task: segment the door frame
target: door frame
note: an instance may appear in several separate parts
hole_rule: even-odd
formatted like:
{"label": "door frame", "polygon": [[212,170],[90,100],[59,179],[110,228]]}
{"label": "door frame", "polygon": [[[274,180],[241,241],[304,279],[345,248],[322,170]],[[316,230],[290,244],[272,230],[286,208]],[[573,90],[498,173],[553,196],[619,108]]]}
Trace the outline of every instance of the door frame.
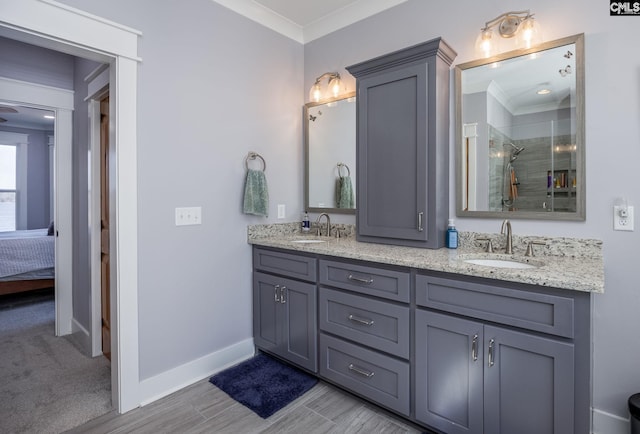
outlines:
{"label": "door frame", "polygon": [[112,311],[112,339],[116,343],[112,348],[112,398],[114,407],[122,413],[138,407],[140,402],[138,323],[137,182],[137,70],[140,59],[136,54],[140,32],[52,0],[0,0],[0,35],[50,49],[110,64],[110,90],[111,112],[110,135],[113,146],[109,157],[113,175],[110,191],[110,219],[114,228],[110,237],[111,251]]}
{"label": "door frame", "polygon": [[2,100],[27,106],[55,112],[54,131],[54,173],[53,180],[55,196],[53,201],[54,207],[53,212],[56,232],[55,247],[55,336],[62,336],[72,333],[72,290],[73,280],[72,257],[73,248],[72,205],[72,181],[71,177],[72,155],[72,114],[74,107],[74,91],[5,78],[0,76],[0,95]]}

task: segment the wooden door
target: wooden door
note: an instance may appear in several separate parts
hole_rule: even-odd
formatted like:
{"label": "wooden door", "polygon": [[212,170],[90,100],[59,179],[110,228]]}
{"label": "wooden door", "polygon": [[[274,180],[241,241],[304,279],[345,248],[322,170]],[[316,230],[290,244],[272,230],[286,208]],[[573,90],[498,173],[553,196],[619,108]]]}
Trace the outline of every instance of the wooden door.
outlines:
{"label": "wooden door", "polygon": [[110,273],[109,232],[110,225],[109,218],[109,98],[107,97],[100,101],[100,181],[101,209],[101,302],[102,332],[102,352],[110,361],[111,357],[111,346],[110,323],[111,318],[110,301]]}

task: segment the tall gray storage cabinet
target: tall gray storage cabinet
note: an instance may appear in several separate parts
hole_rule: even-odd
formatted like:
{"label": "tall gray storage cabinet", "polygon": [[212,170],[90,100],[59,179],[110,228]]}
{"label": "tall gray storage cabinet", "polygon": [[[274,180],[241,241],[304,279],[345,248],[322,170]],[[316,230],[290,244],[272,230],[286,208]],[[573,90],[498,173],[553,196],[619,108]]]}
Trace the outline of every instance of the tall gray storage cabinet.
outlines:
{"label": "tall gray storage cabinet", "polygon": [[348,71],[357,79],[357,240],[362,241],[430,248],[443,248],[449,208],[449,98],[450,66],[457,53],[439,38],[348,67]]}

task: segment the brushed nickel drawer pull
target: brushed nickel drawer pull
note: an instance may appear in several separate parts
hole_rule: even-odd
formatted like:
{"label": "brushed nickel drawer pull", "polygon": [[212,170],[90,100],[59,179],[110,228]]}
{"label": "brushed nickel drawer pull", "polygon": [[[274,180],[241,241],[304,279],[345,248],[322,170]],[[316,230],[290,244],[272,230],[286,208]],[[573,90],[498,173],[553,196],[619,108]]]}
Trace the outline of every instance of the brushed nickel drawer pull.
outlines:
{"label": "brushed nickel drawer pull", "polygon": [[348,368],[353,371],[359,374],[368,378],[370,378],[375,375],[373,371],[368,371],[353,364],[349,364]]}
{"label": "brushed nickel drawer pull", "polygon": [[282,304],[286,303],[285,294],[286,288],[287,290],[286,286],[282,286],[280,289],[280,301]]}
{"label": "brushed nickel drawer pull", "polygon": [[374,320],[368,319],[358,318],[360,317],[355,316],[352,314],[351,313],[348,317],[349,320],[355,322],[368,326],[372,326],[374,324]]}
{"label": "brushed nickel drawer pull", "polygon": [[488,362],[489,367],[492,367],[494,364],[494,346],[495,340],[493,339],[491,339],[489,343],[488,356],[489,361]]}
{"label": "brushed nickel drawer pull", "polygon": [[419,212],[418,215],[418,231],[421,232],[424,230],[423,225],[423,218],[424,214],[423,212]]}
{"label": "brushed nickel drawer pull", "polygon": [[275,285],[274,290],[274,301],[278,303],[280,302],[280,298],[279,293],[280,289],[280,285]]}
{"label": "brushed nickel drawer pull", "polygon": [[473,336],[472,345],[472,359],[473,361],[477,361],[478,357],[478,334],[476,334]]}
{"label": "brushed nickel drawer pull", "polygon": [[365,279],[353,276],[352,274],[349,274],[348,277],[349,280],[354,281],[360,283],[368,284],[372,284],[374,280],[372,279],[374,278]]}

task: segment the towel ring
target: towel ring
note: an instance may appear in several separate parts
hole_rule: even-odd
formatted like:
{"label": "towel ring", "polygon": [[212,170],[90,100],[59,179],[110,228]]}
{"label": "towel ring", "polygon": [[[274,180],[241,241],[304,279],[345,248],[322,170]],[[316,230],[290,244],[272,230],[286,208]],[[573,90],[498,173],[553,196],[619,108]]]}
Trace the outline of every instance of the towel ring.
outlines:
{"label": "towel ring", "polygon": [[338,170],[338,174],[341,178],[342,176],[340,172],[342,167],[346,168],[348,173],[347,176],[350,176],[350,170],[348,166],[346,164],[342,163],[338,163],[337,166]]}
{"label": "towel ring", "polygon": [[255,152],[249,152],[245,160],[245,166],[248,171],[249,169],[249,160],[254,160],[258,157],[262,162],[263,167],[262,172],[266,171],[266,162],[263,157],[259,154]]}

